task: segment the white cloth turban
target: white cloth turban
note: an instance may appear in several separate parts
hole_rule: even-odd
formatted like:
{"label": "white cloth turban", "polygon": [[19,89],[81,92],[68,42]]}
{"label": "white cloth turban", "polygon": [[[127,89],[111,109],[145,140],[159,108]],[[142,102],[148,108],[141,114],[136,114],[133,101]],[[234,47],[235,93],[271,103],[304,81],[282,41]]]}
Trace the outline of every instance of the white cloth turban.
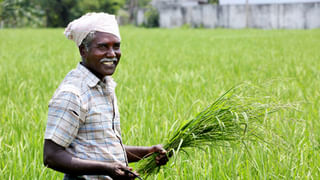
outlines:
{"label": "white cloth turban", "polygon": [[64,32],[65,36],[69,39],[75,41],[78,47],[82,43],[83,39],[87,36],[89,32],[94,31],[104,32],[113,34],[121,40],[120,35],[119,28],[116,20],[114,15],[112,15],[105,13],[87,13],[81,17],[69,23],[67,27]]}

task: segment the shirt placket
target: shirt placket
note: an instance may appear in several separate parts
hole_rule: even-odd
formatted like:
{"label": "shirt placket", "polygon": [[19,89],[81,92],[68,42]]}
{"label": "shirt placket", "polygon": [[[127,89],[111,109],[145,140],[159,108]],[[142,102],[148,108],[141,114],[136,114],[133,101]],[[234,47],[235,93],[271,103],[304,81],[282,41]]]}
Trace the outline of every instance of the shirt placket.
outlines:
{"label": "shirt placket", "polygon": [[113,116],[112,119],[112,129],[114,132],[114,133],[120,142],[120,144],[124,153],[124,158],[127,166],[128,166],[128,162],[126,152],[123,144],[122,141],[121,137],[119,136],[115,129],[115,122],[114,124],[115,119],[115,115],[116,109],[115,111],[114,96],[113,98],[114,94],[113,93],[107,92],[107,90],[105,86],[101,86],[102,90],[102,91],[104,95],[107,99],[110,103],[111,101],[112,107]]}

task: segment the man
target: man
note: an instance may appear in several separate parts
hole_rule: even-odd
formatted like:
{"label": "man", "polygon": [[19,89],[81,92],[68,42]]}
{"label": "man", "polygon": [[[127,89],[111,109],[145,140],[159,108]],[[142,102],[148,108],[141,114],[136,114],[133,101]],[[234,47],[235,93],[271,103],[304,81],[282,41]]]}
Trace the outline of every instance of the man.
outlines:
{"label": "man", "polygon": [[159,145],[148,147],[143,147],[127,146],[123,145],[120,132],[120,119],[115,92],[115,88],[116,84],[111,77],[119,63],[121,55],[120,46],[120,36],[118,25],[114,16],[104,13],[89,13],[70,23],[65,31],[65,35],[70,39],[76,42],[79,49],[82,60],[75,70],[69,72],[54,94],[49,104],[47,125],[45,134],[44,151],[44,164],[50,168],[65,173],[64,179],[134,179],[136,172],[131,173],[132,168],[127,167],[129,162],[135,162],[155,152],[159,153],[155,160],[158,165],[164,165],[168,160],[165,150]]}

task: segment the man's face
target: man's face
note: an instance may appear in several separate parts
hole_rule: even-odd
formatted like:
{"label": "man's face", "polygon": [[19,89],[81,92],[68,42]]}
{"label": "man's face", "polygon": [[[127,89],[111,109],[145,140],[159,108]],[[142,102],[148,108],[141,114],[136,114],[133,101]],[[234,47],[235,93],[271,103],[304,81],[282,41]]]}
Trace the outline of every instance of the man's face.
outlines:
{"label": "man's face", "polygon": [[[88,51],[85,50],[85,48],[80,46],[80,52],[83,58],[83,65],[85,66],[99,78],[101,79],[106,76],[108,75],[112,75],[114,73],[117,66],[120,60],[121,55],[120,46],[120,41],[115,35],[108,33],[100,32],[96,32],[95,37],[92,41]],[[112,62],[100,61],[104,58],[106,58],[110,59],[114,58],[117,60]]]}

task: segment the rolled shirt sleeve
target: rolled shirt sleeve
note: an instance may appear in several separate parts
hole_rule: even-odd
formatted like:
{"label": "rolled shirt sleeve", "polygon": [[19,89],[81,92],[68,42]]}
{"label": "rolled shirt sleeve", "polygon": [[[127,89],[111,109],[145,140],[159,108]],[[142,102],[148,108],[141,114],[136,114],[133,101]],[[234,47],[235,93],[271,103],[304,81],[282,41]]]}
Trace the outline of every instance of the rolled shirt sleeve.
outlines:
{"label": "rolled shirt sleeve", "polygon": [[80,110],[80,106],[81,104],[79,96],[72,92],[66,91],[61,91],[54,95],[54,96],[49,103],[48,114],[47,124],[45,134],[45,139],[49,139],[58,144],[64,147],[68,147],[76,136],[78,132],[81,123],[80,116],[81,111]]}

